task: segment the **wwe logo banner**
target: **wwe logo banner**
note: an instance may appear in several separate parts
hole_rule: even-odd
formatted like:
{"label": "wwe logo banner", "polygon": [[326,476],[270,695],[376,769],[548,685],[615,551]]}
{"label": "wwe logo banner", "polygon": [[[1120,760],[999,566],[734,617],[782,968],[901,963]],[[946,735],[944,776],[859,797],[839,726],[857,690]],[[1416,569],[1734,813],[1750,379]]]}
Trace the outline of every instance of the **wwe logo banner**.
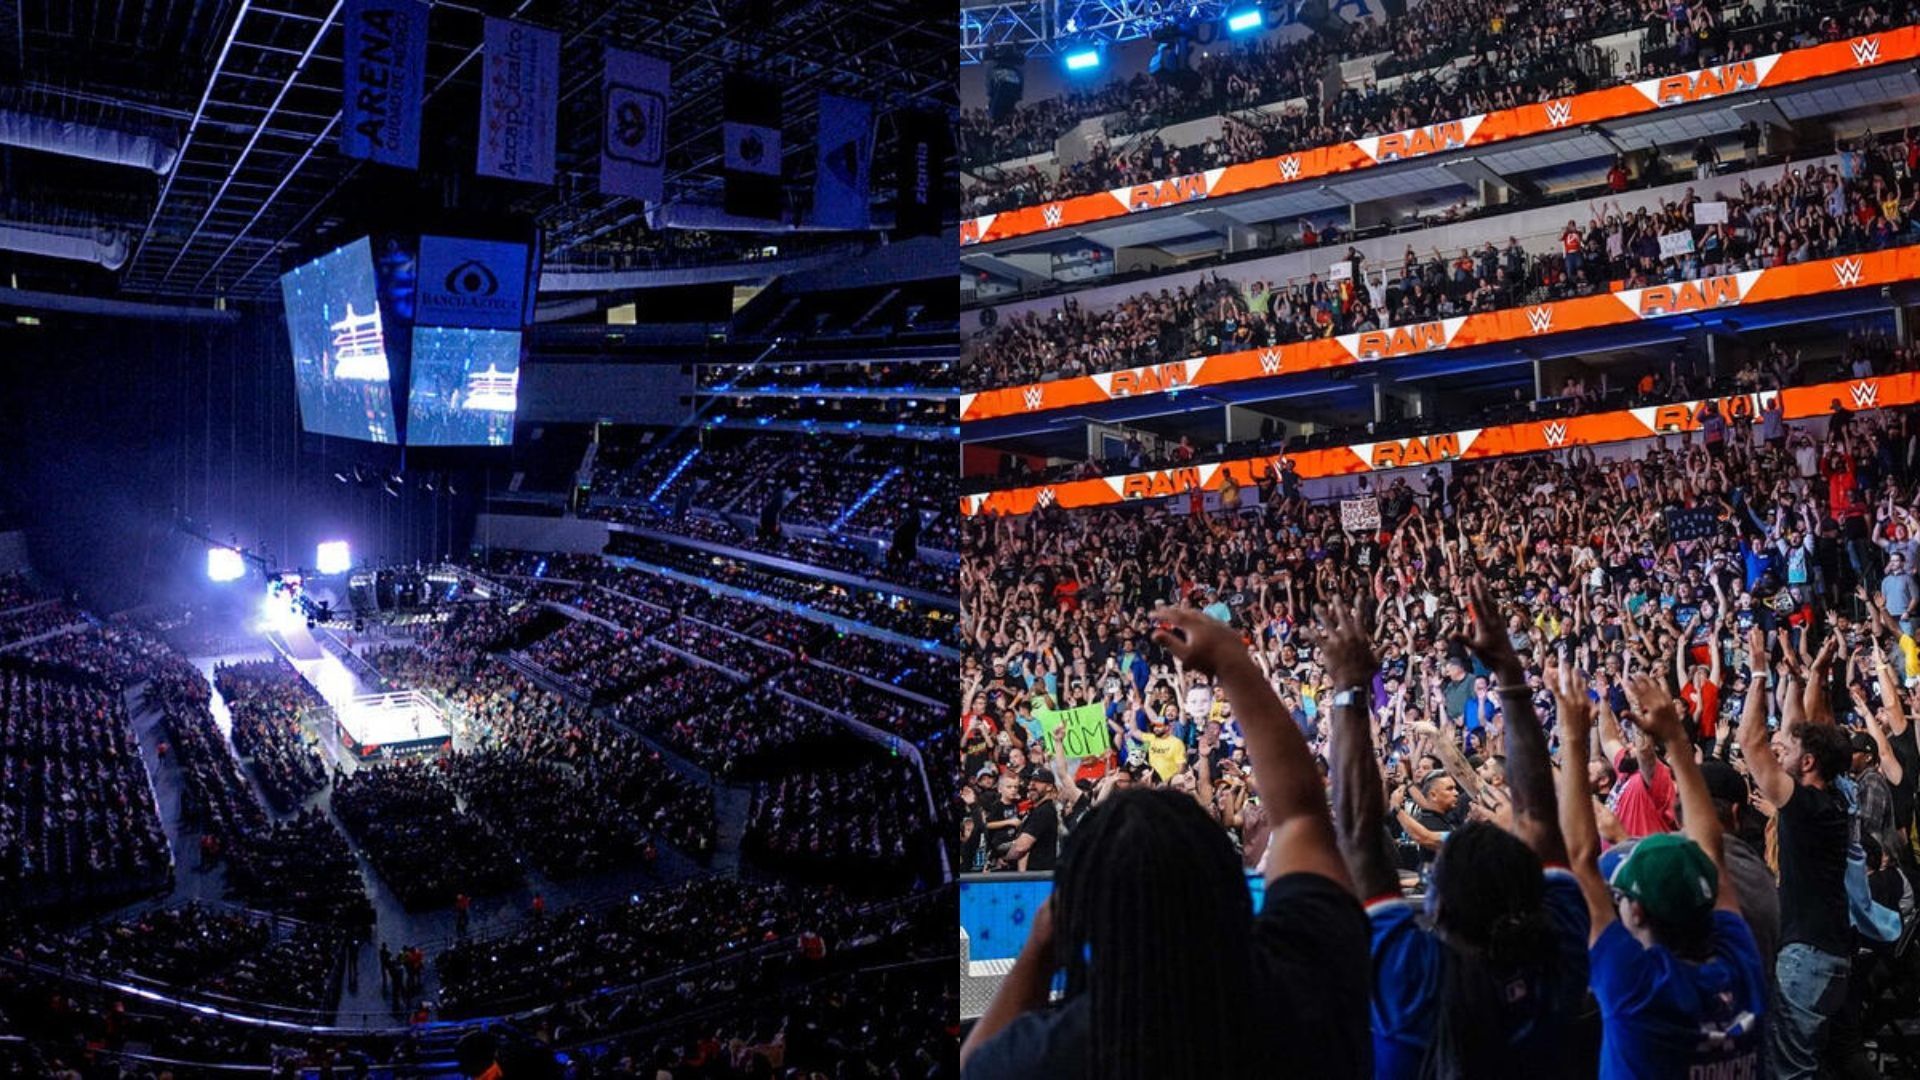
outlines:
{"label": "wwe logo banner", "polygon": [[1029,411],[1039,409],[1044,401],[1044,389],[1039,386],[1030,386],[1023,390],[1023,397],[1025,406]]}
{"label": "wwe logo banner", "polygon": [[1550,127],[1560,127],[1570,123],[1572,103],[1571,99],[1561,99],[1546,103],[1545,110]]}
{"label": "wwe logo banner", "polygon": [[1858,285],[1862,277],[1863,271],[1863,262],[1857,258],[1849,258],[1837,261],[1833,265],[1838,285],[1843,288],[1850,288]]}
{"label": "wwe logo banner", "polygon": [[1278,372],[1281,366],[1282,359],[1280,350],[1273,348],[1262,350],[1260,357],[1260,365],[1263,372],[1270,375]]}
{"label": "wwe logo banner", "polygon": [[1549,307],[1536,306],[1528,309],[1526,313],[1531,333],[1536,334],[1545,333],[1551,329],[1553,317],[1553,310]]}
{"label": "wwe logo banner", "polygon": [[1880,44],[1878,37],[1868,37],[1852,42],[1850,47],[1853,58],[1857,66],[1867,66],[1879,62]]}
{"label": "wwe logo banner", "polygon": [[1279,170],[1283,180],[1288,181],[1298,180],[1301,170],[1299,157],[1291,155],[1280,159]]}
{"label": "wwe logo banner", "polygon": [[1855,409],[1868,409],[1876,407],[1878,384],[1870,382],[1861,382],[1850,385],[1850,396]]}
{"label": "wwe logo banner", "polygon": [[1567,426],[1561,422],[1551,422],[1544,425],[1542,429],[1543,436],[1547,444],[1551,447],[1558,447],[1564,445],[1567,435]]}
{"label": "wwe logo banner", "polygon": [[1060,203],[1049,203],[1043,209],[1042,214],[1044,222],[1047,228],[1056,228],[1061,224],[1063,209]]}
{"label": "wwe logo banner", "polygon": [[1036,497],[1036,504],[1040,507],[1048,507],[1053,505],[1056,499],[1055,489],[1051,487],[1044,487],[1038,493]]}

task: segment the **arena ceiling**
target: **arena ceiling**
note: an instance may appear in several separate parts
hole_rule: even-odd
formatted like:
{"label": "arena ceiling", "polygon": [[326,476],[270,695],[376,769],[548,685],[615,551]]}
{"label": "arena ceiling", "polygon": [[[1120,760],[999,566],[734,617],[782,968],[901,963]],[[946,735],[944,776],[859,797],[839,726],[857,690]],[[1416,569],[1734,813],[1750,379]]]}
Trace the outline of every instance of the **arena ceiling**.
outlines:
{"label": "arena ceiling", "polygon": [[[0,230],[10,222],[123,241],[116,269],[0,251],[0,266],[19,286],[116,293],[132,297],[253,298],[268,292],[291,254],[423,208],[529,216],[546,231],[550,265],[632,267],[662,258],[700,261],[700,245],[681,234],[670,243],[647,228],[637,201],[597,193],[600,47],[612,43],[671,58],[675,71],[668,200],[707,203],[719,201],[721,81],[739,67],[779,78],[784,84],[786,180],[797,191],[811,184],[815,92],[830,89],[890,107],[910,101],[952,103],[957,69],[951,24],[909,0],[836,4],[807,0],[479,0],[433,3],[421,169],[406,173],[339,156],[341,0],[0,0],[0,109],[149,134],[180,149],[168,172],[0,146]],[[473,175],[480,43],[486,15],[508,16],[563,32],[557,184],[542,188]],[[890,189],[891,125],[881,120],[873,179],[877,200]],[[821,240],[783,234],[784,247],[802,249]]]}

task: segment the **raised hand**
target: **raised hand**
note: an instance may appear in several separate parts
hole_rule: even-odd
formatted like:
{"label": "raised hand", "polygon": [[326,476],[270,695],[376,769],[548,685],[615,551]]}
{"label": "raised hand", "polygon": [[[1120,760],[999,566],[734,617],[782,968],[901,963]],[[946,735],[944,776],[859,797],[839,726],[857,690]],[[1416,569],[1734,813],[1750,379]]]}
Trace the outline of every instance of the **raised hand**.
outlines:
{"label": "raised hand", "polygon": [[1469,609],[1472,615],[1471,631],[1464,638],[1467,648],[1503,681],[1510,684],[1519,682],[1524,676],[1524,671],[1508,637],[1504,623],[1499,619],[1499,610],[1490,597],[1484,577],[1477,573],[1470,579],[1468,586]]}
{"label": "raised hand", "polygon": [[1584,739],[1591,730],[1592,720],[1592,709],[1583,678],[1572,665],[1562,664],[1551,660],[1544,671],[1545,681],[1556,702],[1556,713],[1564,740],[1577,732]]}
{"label": "raised hand", "polygon": [[1662,680],[1657,680],[1644,675],[1636,675],[1628,680],[1624,688],[1633,707],[1630,718],[1634,725],[1658,743],[1665,743],[1678,738],[1684,738],[1684,732],[1675,703]]}
{"label": "raised hand", "polygon": [[1226,624],[1203,613],[1185,608],[1164,608],[1158,614],[1157,619],[1162,625],[1153,631],[1152,640],[1189,668],[1210,675],[1218,675],[1222,670],[1243,663],[1251,664],[1251,656],[1243,640]]}
{"label": "raised hand", "polygon": [[1357,609],[1336,601],[1316,607],[1319,644],[1325,658],[1327,668],[1337,686],[1367,685],[1379,666],[1369,636],[1361,625]]}

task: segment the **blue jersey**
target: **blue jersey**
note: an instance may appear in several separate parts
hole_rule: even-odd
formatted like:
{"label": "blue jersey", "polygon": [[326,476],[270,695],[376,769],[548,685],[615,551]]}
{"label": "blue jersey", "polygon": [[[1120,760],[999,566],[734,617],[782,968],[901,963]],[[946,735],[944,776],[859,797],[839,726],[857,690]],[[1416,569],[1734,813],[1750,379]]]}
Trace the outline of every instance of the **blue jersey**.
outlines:
{"label": "blue jersey", "polygon": [[1679,959],[1664,947],[1645,948],[1618,921],[1605,929],[1591,948],[1592,986],[1602,1012],[1604,1028],[1600,1078],[1674,1077],[1735,1080],[1763,1076],[1763,1022],[1769,989],[1757,944],[1743,917],[1731,911],[1713,912],[1712,957],[1699,965]]}
{"label": "blue jersey", "polygon": [[[1371,1009],[1376,1079],[1418,1078],[1439,1026],[1450,948],[1420,921],[1414,903],[1402,897],[1369,904],[1374,975]],[[1578,1041],[1573,1036],[1588,981],[1586,948],[1591,923],[1583,896],[1571,873],[1561,867],[1546,870],[1545,909],[1555,937],[1557,957],[1549,972],[1536,979],[1519,980],[1502,990],[1508,1004],[1498,1021],[1507,1033],[1510,1073],[1524,1071],[1543,1076],[1568,1075],[1571,1070],[1566,1059]]]}

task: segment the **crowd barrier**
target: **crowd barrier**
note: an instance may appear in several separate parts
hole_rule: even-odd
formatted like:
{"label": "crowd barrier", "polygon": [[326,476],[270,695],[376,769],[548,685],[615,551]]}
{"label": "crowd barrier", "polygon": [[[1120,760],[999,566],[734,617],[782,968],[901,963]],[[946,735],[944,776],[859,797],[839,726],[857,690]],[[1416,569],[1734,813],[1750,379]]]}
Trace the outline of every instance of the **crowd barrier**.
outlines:
{"label": "crowd barrier", "polygon": [[1636,82],[1404,130],[1300,151],[962,220],[960,227],[961,246],[995,242],[1220,197],[1299,183],[1387,164],[1558,131],[1905,61],[1920,57],[1920,27],[1907,27]]}
{"label": "crowd barrier", "polygon": [[1606,444],[1700,429],[1699,410],[1705,400],[1715,400],[1723,417],[1743,412],[1757,419],[1766,403],[1779,397],[1784,420],[1800,420],[1828,414],[1837,406],[1853,412],[1920,404],[1920,374],[1911,372],[1573,416],[1537,419],[1503,425],[1289,453],[1266,454],[1220,463],[1175,467],[962,496],[962,514],[1012,516],[1055,505],[1071,509],[1120,504],[1137,500],[1220,491],[1229,481],[1246,489],[1272,474],[1282,461],[1291,461],[1302,480]]}
{"label": "crowd barrier", "polygon": [[1607,293],[1271,347],[1240,351],[961,395],[962,421],[979,421],[1359,364],[1433,355],[1447,351],[1719,310],[1745,305],[1814,296],[1839,290],[1886,285],[1920,278],[1920,244]]}

